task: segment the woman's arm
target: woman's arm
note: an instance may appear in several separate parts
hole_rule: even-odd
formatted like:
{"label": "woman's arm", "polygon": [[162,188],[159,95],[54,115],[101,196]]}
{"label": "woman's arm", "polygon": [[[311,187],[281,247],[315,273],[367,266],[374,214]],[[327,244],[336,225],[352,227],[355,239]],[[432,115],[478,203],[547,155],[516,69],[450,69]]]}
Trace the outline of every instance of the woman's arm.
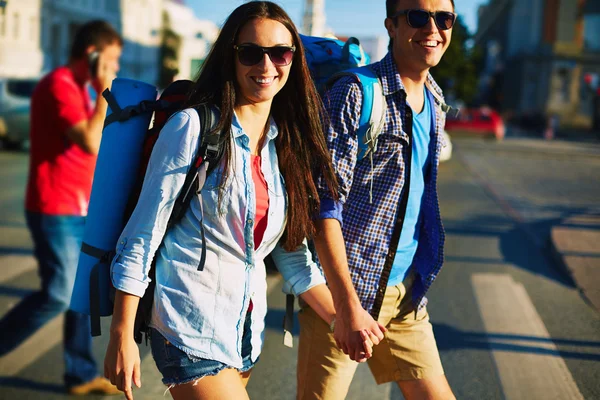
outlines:
{"label": "woman's arm", "polygon": [[152,261],[165,233],[174,204],[179,195],[197,147],[200,124],[196,112],[181,111],[172,116],[162,129],[152,152],[144,179],[142,189],[135,208],[120,236],[111,268],[111,277],[114,288],[142,298],[148,285]]}
{"label": "woman's arm", "polygon": [[300,298],[308,304],[328,325],[331,325],[335,317],[335,310],[332,296],[330,291],[325,284],[320,284],[301,294]]}
{"label": "woman's arm", "polygon": [[104,364],[104,374],[117,388],[125,393],[125,397],[129,400],[133,400],[132,387],[132,383],[141,388],[141,373],[140,366],[141,362],[138,347],[134,340],[133,332],[136,313],[140,298],[136,296],[117,290],[115,299],[114,312],[112,319],[110,330],[110,338],[105,357]]}
{"label": "woman's arm", "polygon": [[[325,283],[325,279],[321,271],[312,259],[312,255],[305,239],[299,248],[294,251],[287,251],[282,248],[281,244],[277,244],[271,255],[276,266],[282,275],[284,280],[283,292],[302,297],[317,314],[332,328],[335,323],[335,309],[333,299],[330,291]],[[367,360],[372,354],[372,343],[368,336],[361,335],[357,344],[358,346],[362,341],[362,347],[364,351],[364,357],[357,358],[356,361],[363,362]],[[336,342],[342,350],[341,343],[336,340]]]}
{"label": "woman's arm", "polygon": [[[333,298],[329,289],[324,283],[319,285],[315,286],[300,295],[300,298],[304,301],[332,328],[335,326],[335,320],[336,314],[334,306]],[[361,333],[363,351],[367,359],[372,356],[372,352],[373,344],[366,330]],[[338,347],[341,345],[336,341]]]}

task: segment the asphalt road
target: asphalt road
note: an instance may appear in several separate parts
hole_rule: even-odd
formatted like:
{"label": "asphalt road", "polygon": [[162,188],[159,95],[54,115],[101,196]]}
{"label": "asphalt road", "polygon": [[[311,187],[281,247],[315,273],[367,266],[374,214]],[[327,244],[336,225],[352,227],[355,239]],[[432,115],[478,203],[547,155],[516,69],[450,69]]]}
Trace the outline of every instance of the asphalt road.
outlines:
{"label": "asphalt road", "polygon": [[[600,399],[600,315],[585,303],[571,283],[555,266],[547,251],[547,235],[552,225],[573,214],[599,211],[600,146],[589,144],[512,139],[498,142],[462,139],[454,141],[455,152],[452,159],[441,166],[439,188],[447,236],[444,268],[429,294],[429,310],[447,376],[458,399]],[[27,165],[27,154],[2,152],[0,158],[0,316],[39,284],[31,254],[31,243],[24,225],[22,202]],[[61,319],[56,319],[12,353],[0,359],[0,399],[63,399],[68,397],[62,392]],[[295,349],[282,346],[282,319],[285,299],[277,276],[271,278],[265,347],[248,387],[251,399],[295,399]],[[394,384],[377,386],[365,365],[360,365],[347,399],[401,399],[402,395]],[[164,388],[146,348],[142,348],[143,364],[143,388],[135,392],[138,399],[163,399]],[[101,363],[107,336],[95,340],[95,352]],[[105,333],[110,322],[105,319]]]}

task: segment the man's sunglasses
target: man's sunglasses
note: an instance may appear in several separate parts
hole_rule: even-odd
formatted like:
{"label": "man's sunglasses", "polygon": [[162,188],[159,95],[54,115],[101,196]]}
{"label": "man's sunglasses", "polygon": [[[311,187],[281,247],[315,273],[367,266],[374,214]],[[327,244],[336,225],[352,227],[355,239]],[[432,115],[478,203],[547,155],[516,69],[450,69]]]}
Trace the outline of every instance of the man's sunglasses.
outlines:
{"label": "man's sunglasses", "polygon": [[456,14],[445,11],[437,11],[433,12],[420,9],[408,9],[399,11],[390,18],[396,18],[402,15],[406,15],[408,25],[413,28],[418,29],[422,28],[428,24],[430,18],[433,17],[436,25],[440,30],[447,30],[452,28],[456,20]]}
{"label": "man's sunglasses", "polygon": [[241,64],[245,66],[252,66],[258,64],[263,58],[265,53],[268,54],[271,61],[275,66],[286,66],[290,64],[293,58],[296,48],[292,46],[285,46],[263,47],[251,44],[244,44],[240,45],[235,45],[234,48],[237,52],[238,58]]}

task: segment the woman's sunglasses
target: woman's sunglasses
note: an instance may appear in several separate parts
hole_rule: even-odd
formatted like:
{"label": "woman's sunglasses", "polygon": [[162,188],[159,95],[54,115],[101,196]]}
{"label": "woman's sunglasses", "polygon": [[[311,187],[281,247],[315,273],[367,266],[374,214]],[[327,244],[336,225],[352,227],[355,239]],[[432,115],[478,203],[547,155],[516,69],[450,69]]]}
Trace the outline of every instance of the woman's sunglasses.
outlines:
{"label": "woman's sunglasses", "polygon": [[422,28],[428,24],[430,18],[433,17],[436,25],[440,30],[447,30],[452,28],[456,20],[456,14],[445,11],[437,11],[433,12],[420,9],[408,9],[399,11],[390,18],[395,18],[402,15],[406,15],[408,25],[413,28],[418,29]]}
{"label": "woman's sunglasses", "polygon": [[235,45],[234,48],[237,52],[238,58],[241,64],[245,66],[252,66],[258,64],[263,58],[265,53],[268,54],[271,61],[275,66],[288,66],[291,62],[296,48],[292,46],[285,46],[263,47],[251,44],[243,44],[241,45]]}

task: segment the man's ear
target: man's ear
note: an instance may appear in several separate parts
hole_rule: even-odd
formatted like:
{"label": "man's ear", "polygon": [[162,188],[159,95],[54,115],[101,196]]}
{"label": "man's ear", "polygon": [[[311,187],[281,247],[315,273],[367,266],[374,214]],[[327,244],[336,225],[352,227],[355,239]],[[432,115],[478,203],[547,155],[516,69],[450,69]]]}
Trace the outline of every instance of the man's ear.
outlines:
{"label": "man's ear", "polygon": [[98,51],[97,47],[93,45],[89,45],[86,49],[85,53],[87,57],[88,56],[92,53]]}
{"label": "man's ear", "polygon": [[391,18],[387,18],[384,20],[384,24],[390,38],[393,38],[395,29],[396,27],[395,21]]}

